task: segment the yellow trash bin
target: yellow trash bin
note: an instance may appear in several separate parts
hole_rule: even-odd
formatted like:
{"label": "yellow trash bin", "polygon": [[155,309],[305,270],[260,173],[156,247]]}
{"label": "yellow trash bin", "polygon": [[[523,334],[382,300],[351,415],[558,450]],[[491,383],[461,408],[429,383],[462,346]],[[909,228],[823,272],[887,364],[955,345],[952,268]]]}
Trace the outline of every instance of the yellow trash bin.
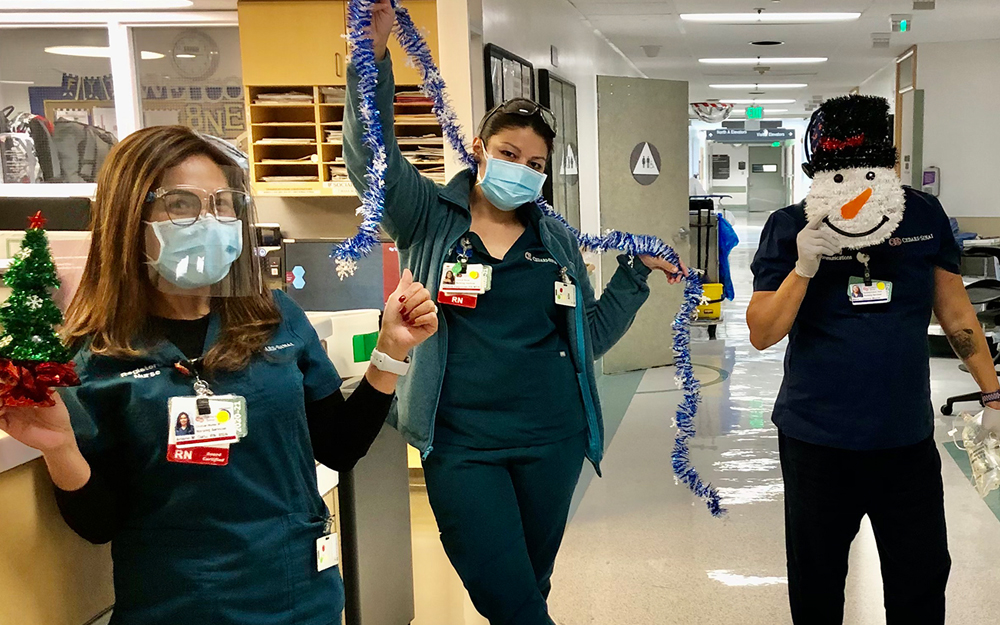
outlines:
{"label": "yellow trash bin", "polygon": [[697,308],[699,319],[721,319],[721,306],[723,299],[723,285],[720,283],[707,283],[703,285],[704,296],[708,301],[708,303]]}

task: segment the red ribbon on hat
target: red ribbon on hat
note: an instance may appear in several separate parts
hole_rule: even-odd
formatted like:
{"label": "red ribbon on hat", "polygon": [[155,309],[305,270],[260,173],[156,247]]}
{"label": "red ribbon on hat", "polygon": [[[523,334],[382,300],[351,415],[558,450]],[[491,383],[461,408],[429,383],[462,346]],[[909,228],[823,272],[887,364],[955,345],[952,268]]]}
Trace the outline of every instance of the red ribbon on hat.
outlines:
{"label": "red ribbon on hat", "polygon": [[865,139],[864,134],[860,134],[853,137],[843,140],[832,138],[821,138],[819,141],[819,145],[821,149],[834,151],[844,149],[850,147],[857,147],[863,145]]}
{"label": "red ribbon on hat", "polygon": [[43,362],[16,362],[6,359],[0,359],[0,405],[16,407],[50,407],[56,404],[51,396],[51,388],[56,387],[65,387],[79,385],[80,381],[73,362],[65,363]]}

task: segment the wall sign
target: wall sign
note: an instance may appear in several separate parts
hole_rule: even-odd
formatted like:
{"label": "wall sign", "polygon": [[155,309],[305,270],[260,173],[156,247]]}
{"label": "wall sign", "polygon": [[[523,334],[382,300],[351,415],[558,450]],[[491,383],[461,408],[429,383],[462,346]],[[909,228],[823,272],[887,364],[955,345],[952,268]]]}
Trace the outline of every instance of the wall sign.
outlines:
{"label": "wall sign", "polygon": [[732,128],[723,128],[708,131],[706,140],[722,143],[772,143],[776,141],[790,140],[795,138],[795,129],[785,128],[752,130]]}
{"label": "wall sign", "polygon": [[660,155],[656,147],[652,143],[644,142],[635,146],[630,157],[630,170],[635,180],[640,184],[646,186],[651,185],[657,179],[660,174],[661,168],[661,160]]}

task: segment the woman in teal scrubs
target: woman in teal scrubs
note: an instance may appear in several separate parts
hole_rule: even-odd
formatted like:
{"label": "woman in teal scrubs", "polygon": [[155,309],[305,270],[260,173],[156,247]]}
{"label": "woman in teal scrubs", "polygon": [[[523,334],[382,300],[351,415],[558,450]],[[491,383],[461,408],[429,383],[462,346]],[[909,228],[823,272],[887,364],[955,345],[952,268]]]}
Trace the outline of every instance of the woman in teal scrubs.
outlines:
{"label": "woman in teal scrubs", "polygon": [[[377,101],[387,149],[386,193],[384,227],[397,243],[402,263],[430,288],[441,304],[440,332],[414,351],[411,374],[399,384],[399,402],[389,419],[422,454],[427,490],[446,552],[468,590],[475,607],[494,625],[552,625],[546,604],[553,566],[585,456],[598,468],[603,452],[603,428],[592,363],[625,333],[648,294],[647,278],[653,268],[665,271],[672,283],[680,279],[678,268],[658,259],[623,257],[599,301],[595,298],[577,242],[565,227],[542,214],[533,201],[539,196],[556,131],[551,114],[530,100],[513,100],[488,113],[474,142],[479,172],[462,171],[444,188],[425,178],[409,163],[393,135],[394,83],[386,46],[395,18],[388,1],[375,5],[373,35],[378,63]],[[345,117],[345,159],[355,187],[363,193],[370,151],[363,144],[356,67],[348,72],[348,104]],[[460,292],[464,284],[478,293]]]}
{"label": "woman in teal scrubs", "polygon": [[[260,290],[251,237],[252,206],[242,172],[217,147],[190,129],[175,126],[142,129],[114,147],[102,170],[93,207],[92,244],[82,282],[69,309],[64,334],[77,352],[75,362],[83,384],[63,392],[53,408],[0,408],[0,429],[44,454],[64,518],[77,533],[95,543],[111,541],[116,599],[113,625],[339,625],[344,604],[343,584],[336,567],[321,566],[319,540],[329,533],[329,513],[318,491],[314,458],[336,470],[349,471],[374,440],[389,410],[398,374],[403,373],[408,352],[437,330],[436,307],[428,292],[407,272],[386,308],[376,356],[356,391],[345,402],[339,377],[304,312],[283,293]],[[185,410],[194,428],[183,428],[173,403],[194,393],[204,383],[228,409]],[[218,424],[233,430],[212,441],[238,433],[239,441],[181,449],[182,442],[200,436],[207,441]],[[245,408],[225,395],[244,397]]]}

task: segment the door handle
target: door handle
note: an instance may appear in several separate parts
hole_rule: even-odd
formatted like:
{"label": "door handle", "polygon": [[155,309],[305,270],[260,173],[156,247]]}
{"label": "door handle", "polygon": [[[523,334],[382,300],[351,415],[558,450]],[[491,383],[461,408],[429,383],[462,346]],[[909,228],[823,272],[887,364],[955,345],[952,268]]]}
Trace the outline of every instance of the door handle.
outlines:
{"label": "door handle", "polygon": [[342,68],[341,70],[342,55],[339,53],[335,53],[335,69],[337,77],[343,77]]}
{"label": "door handle", "polygon": [[690,232],[688,228],[681,227],[674,236],[673,239],[675,243],[679,243],[688,241],[690,236]]}

